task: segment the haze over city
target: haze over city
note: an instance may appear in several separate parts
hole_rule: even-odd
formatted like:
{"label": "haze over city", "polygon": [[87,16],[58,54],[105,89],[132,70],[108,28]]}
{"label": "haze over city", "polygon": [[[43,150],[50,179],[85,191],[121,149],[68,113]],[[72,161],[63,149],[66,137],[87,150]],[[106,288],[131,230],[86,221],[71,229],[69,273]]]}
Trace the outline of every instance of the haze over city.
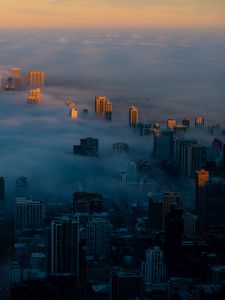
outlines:
{"label": "haze over city", "polygon": [[0,18],[0,273],[0,300],[28,299],[33,300],[148,300],[225,299],[225,255],[225,100],[225,2],[221,0],[129,0],[12,0],[1,3]]}

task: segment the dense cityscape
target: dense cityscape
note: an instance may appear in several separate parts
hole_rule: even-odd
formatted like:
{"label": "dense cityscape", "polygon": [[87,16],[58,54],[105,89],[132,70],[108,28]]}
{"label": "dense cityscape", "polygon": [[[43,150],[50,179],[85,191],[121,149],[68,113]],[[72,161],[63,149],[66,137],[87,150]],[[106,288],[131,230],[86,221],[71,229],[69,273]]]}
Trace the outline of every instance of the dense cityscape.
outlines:
{"label": "dense cityscape", "polygon": [[[31,183],[36,186],[38,180],[25,172],[11,178],[1,171],[0,186],[1,221],[0,228],[0,252],[1,284],[0,299],[109,299],[113,300],[144,299],[200,300],[207,299],[225,299],[225,129],[218,123],[209,123],[205,115],[196,115],[191,118],[185,114],[174,117],[163,115],[164,122],[151,114],[152,121],[142,119],[142,107],[138,101],[122,108],[123,123],[117,123],[117,101],[107,95],[101,94],[89,99],[91,105],[77,103],[75,95],[65,95],[58,104],[64,123],[76,130],[79,123],[83,128],[87,125],[93,129],[90,135],[78,130],[79,139],[68,139],[66,149],[57,149],[57,155],[53,160],[65,160],[64,153],[69,159],[65,166],[57,172],[69,173],[70,164],[77,176],[68,175],[69,179],[61,184],[60,180],[52,185],[50,177],[58,176],[56,171],[49,173],[47,160],[42,175],[47,183],[34,189],[30,188]],[[35,111],[46,106],[50,114],[52,107],[48,102],[47,95],[51,80],[47,72],[40,70],[22,70],[18,67],[10,67],[1,74],[1,99],[11,96],[20,99],[20,103],[35,120]],[[63,133],[59,131],[56,139],[59,144]],[[101,132],[107,129],[107,143]]]}

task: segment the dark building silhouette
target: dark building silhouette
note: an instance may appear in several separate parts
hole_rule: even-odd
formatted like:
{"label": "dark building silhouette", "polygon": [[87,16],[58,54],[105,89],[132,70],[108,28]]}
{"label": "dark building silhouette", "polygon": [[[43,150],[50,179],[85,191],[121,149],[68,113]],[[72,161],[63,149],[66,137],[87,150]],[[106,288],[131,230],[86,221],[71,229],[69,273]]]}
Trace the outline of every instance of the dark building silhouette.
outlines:
{"label": "dark building silhouette", "polygon": [[142,299],[143,295],[143,275],[139,272],[135,271],[125,272],[120,271],[118,272],[112,272],[111,276],[110,285],[110,300],[119,300],[138,299]]}
{"label": "dark building silhouette", "polygon": [[158,199],[155,199],[150,196],[149,196],[148,200],[149,206],[149,226],[150,230],[158,231],[162,231],[163,227],[163,201]]}
{"label": "dark building silhouette", "polygon": [[102,194],[96,193],[81,192],[77,192],[73,194],[73,211],[74,213],[81,212],[101,212],[103,209],[103,203]]}
{"label": "dark building silhouette", "polygon": [[197,214],[202,221],[207,224],[212,225],[225,225],[225,181],[223,178],[215,177],[209,177],[202,186],[196,185],[196,210]]}
{"label": "dark building silhouette", "polygon": [[182,243],[182,210],[179,205],[175,204],[171,204],[170,211],[166,214],[165,221],[165,243],[164,247],[165,261],[168,264],[174,264],[179,263],[180,259],[181,259]]}
{"label": "dark building silhouette", "polygon": [[51,223],[51,227],[47,230],[47,245],[46,243],[48,272],[52,275],[57,275],[68,274],[76,276],[77,281],[79,278],[79,240],[80,242],[79,233],[79,220],[76,216],[72,217],[68,216],[63,216],[53,220]]}
{"label": "dark building silhouette", "polygon": [[80,139],[80,145],[74,145],[73,148],[73,153],[79,155],[95,157],[99,156],[98,155],[98,139],[89,137],[88,138],[82,139]]}

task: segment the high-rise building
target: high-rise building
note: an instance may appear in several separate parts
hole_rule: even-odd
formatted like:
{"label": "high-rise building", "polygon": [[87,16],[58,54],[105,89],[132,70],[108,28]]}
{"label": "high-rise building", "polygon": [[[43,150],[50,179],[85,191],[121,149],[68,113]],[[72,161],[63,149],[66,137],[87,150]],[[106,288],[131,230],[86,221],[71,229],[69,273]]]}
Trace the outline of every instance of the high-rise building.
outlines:
{"label": "high-rise building", "polygon": [[170,210],[170,208],[172,204],[176,204],[181,206],[182,203],[181,202],[180,194],[176,192],[165,192],[164,195],[163,207],[163,211],[164,217]]}
{"label": "high-rise building", "polygon": [[3,205],[5,200],[5,181],[4,177],[0,177],[0,209]]}
{"label": "high-rise building", "polygon": [[157,288],[157,289],[161,286],[166,284],[166,268],[164,264],[163,257],[163,253],[161,249],[157,246],[154,247],[146,250],[145,254],[146,258],[146,259],[142,264],[142,272],[144,279],[145,288],[147,291],[151,291],[152,289]]}
{"label": "high-rise building", "polygon": [[102,117],[103,117],[107,120],[111,120],[112,114],[112,102],[109,101],[106,96],[96,96],[95,99],[95,113]]}
{"label": "high-rise building", "polygon": [[72,108],[71,110],[70,108],[70,117],[73,119],[77,119],[78,115],[78,112],[76,108]]}
{"label": "high-rise building", "polygon": [[28,185],[27,178],[23,176],[19,177],[18,177],[16,181],[16,187],[15,196],[18,197],[23,197],[23,198],[27,196],[27,191]]}
{"label": "high-rise building", "polygon": [[197,218],[198,220],[197,216],[190,213],[185,213],[183,216],[183,234],[185,239],[190,240],[195,240],[196,238]]}
{"label": "high-rise building", "polygon": [[179,167],[182,173],[184,172],[182,168],[184,167],[182,164],[183,160],[184,161],[186,154],[185,147],[188,145],[197,144],[197,140],[195,139],[191,139],[181,138],[175,137],[173,143],[173,162],[179,165]]}
{"label": "high-rise building", "polygon": [[99,156],[98,155],[98,140],[99,139],[95,138],[87,137],[89,138],[81,139],[80,140],[80,145],[74,145],[73,148],[73,153],[79,155],[95,157]]}
{"label": "high-rise building", "polygon": [[129,147],[128,144],[124,143],[114,143],[113,146],[113,151],[116,153],[122,153],[127,152],[129,151]]}
{"label": "high-rise building", "polygon": [[16,203],[15,223],[16,231],[39,231],[43,230],[44,222],[44,206],[42,202],[38,200],[28,199],[20,197],[16,198],[15,197]]}
{"label": "high-rise building", "polygon": [[80,212],[91,213],[102,212],[103,208],[103,203],[102,194],[96,193],[81,192],[77,192],[73,194],[73,212],[75,213]]}
{"label": "high-rise building", "polygon": [[48,263],[49,272],[53,275],[68,274],[76,276],[77,280],[79,279],[79,218],[76,216],[63,216],[53,220],[51,223],[51,226],[48,231],[47,243]]}
{"label": "high-rise building", "polygon": [[197,172],[196,181],[196,212],[200,219],[204,222],[211,225],[223,225],[225,217],[225,180],[222,178],[213,177],[209,177],[209,173],[205,170],[201,170]]}
{"label": "high-rise building", "polygon": [[164,250],[165,258],[165,262],[169,264],[172,263],[173,264],[179,263],[180,259],[181,259],[182,241],[182,227],[183,223],[182,216],[182,209],[177,204],[173,204],[172,206],[171,204],[170,211],[166,214],[165,221],[165,241]]}
{"label": "high-rise building", "polygon": [[98,213],[92,215],[89,219],[87,226],[87,254],[88,256],[101,257],[105,257],[109,256],[110,250],[110,223],[108,217],[109,216],[105,213],[96,214]]}
{"label": "high-rise building", "polygon": [[196,170],[197,170],[201,169],[205,167],[206,157],[206,147],[198,144],[190,144],[188,143],[184,145],[182,158],[181,159],[181,169],[182,175],[187,176],[193,178],[195,177]]}
{"label": "high-rise building", "polygon": [[173,155],[173,131],[170,129],[164,129],[159,130],[156,130],[154,133],[153,154],[156,159],[160,161],[172,161]]}
{"label": "high-rise building", "polygon": [[138,122],[138,108],[135,106],[131,106],[129,110],[129,125],[132,126],[136,126]]}
{"label": "high-rise building", "polygon": [[105,105],[105,119],[111,121],[112,117],[112,102],[108,101],[107,101]]}
{"label": "high-rise building", "polygon": [[142,299],[143,295],[143,276],[141,272],[135,271],[119,271],[117,272],[113,272],[111,273],[110,284],[110,300],[115,300]]}
{"label": "high-rise building", "polygon": [[158,231],[162,231],[163,229],[163,201],[160,199],[154,199],[151,194],[149,196],[148,194],[149,208],[149,226],[150,230]]}
{"label": "high-rise building", "polygon": [[30,90],[28,91],[27,102],[30,103],[40,103],[41,95],[41,91],[38,87],[37,89]]}
{"label": "high-rise building", "polygon": [[45,73],[42,71],[40,71],[32,70],[28,72],[28,83],[30,86],[34,86],[39,87],[43,86],[45,82]]}
{"label": "high-rise building", "polygon": [[182,120],[182,125],[187,126],[185,127],[190,128],[190,119],[185,118],[185,119]]}
{"label": "high-rise building", "polygon": [[198,117],[195,117],[195,128],[204,128],[204,124],[205,120],[204,122],[204,117],[200,116],[196,116]]}
{"label": "high-rise building", "polygon": [[168,119],[167,122],[167,128],[173,129],[177,124],[176,119]]}

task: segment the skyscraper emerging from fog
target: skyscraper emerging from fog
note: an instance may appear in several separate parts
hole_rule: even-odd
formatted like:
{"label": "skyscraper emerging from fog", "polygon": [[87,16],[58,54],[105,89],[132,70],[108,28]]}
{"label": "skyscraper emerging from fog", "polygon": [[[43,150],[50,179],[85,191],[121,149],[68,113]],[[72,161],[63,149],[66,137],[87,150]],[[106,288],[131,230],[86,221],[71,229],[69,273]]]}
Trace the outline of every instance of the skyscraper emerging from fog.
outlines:
{"label": "skyscraper emerging from fog", "polygon": [[44,85],[45,81],[45,72],[41,71],[32,70],[28,72],[28,83],[30,86],[34,86],[39,87]]}
{"label": "skyscraper emerging from fog", "polygon": [[204,124],[205,122],[204,117],[200,116],[196,116],[198,117],[195,117],[195,128],[204,128]]}
{"label": "skyscraper emerging from fog", "polygon": [[106,96],[96,96],[95,99],[95,113],[104,118],[107,120],[111,120],[112,114],[112,102],[110,102]]}
{"label": "skyscraper emerging from fog", "polygon": [[167,128],[173,129],[177,124],[176,119],[168,119],[167,122]]}
{"label": "skyscraper emerging from fog", "polygon": [[27,102],[30,103],[40,103],[41,95],[41,91],[38,87],[37,89],[33,89],[28,91]]}
{"label": "skyscraper emerging from fog", "polygon": [[73,148],[73,153],[79,155],[94,157],[97,157],[98,155],[98,139],[89,137],[88,138],[80,139],[80,145],[74,145]]}
{"label": "skyscraper emerging from fog", "polygon": [[138,108],[135,106],[131,106],[129,110],[129,125],[132,126],[136,126],[138,122]]}

